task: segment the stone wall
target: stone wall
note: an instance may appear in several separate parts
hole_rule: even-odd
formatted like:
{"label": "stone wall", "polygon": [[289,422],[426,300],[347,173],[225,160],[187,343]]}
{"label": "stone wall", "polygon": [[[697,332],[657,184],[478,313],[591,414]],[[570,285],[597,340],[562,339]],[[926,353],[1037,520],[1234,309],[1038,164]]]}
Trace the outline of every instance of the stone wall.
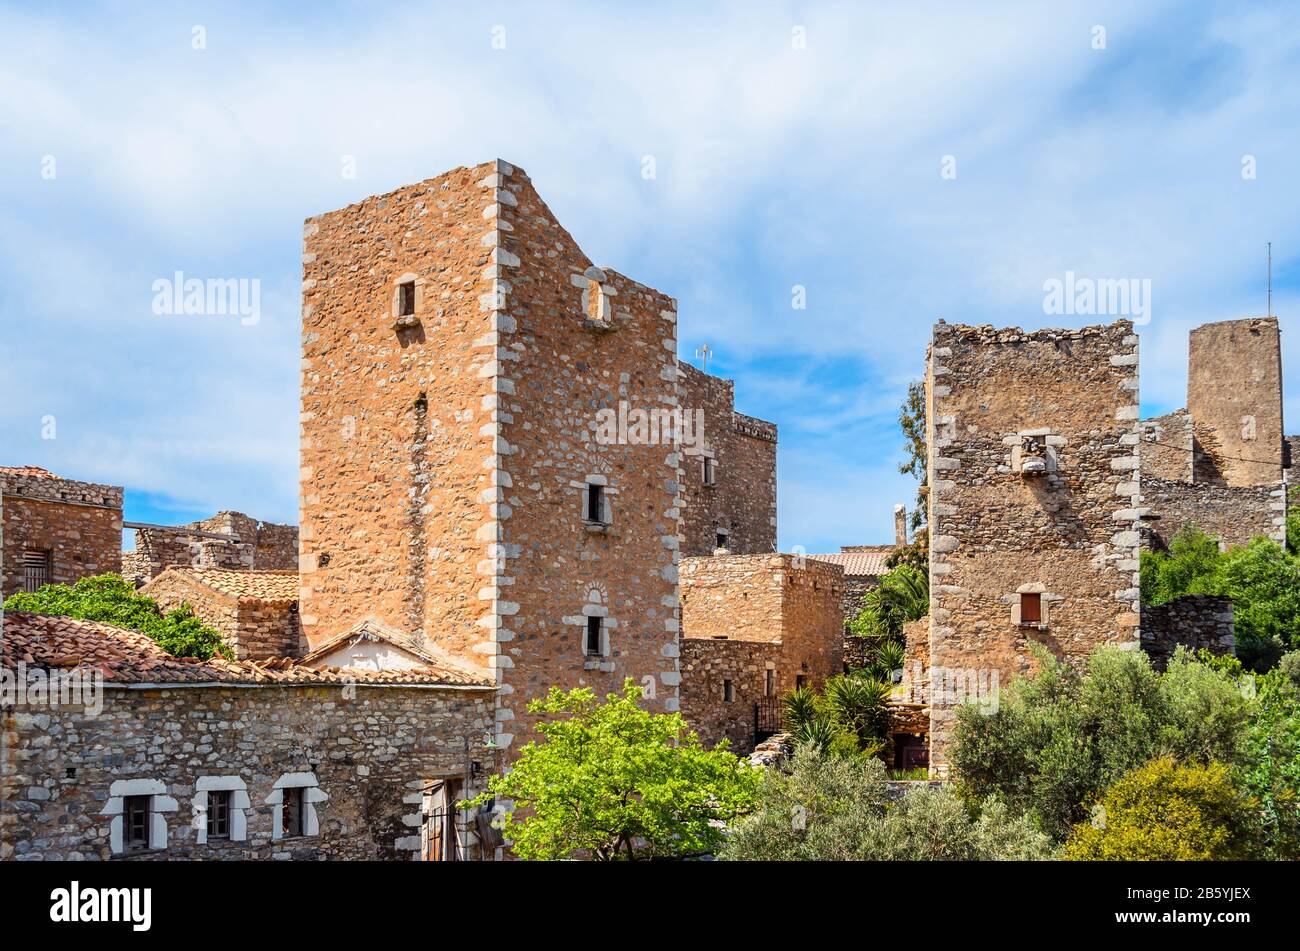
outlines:
{"label": "stone wall", "polygon": [[[843,671],[842,572],[840,566],[784,554],[762,555],[722,555],[681,560],[682,635],[682,713],[708,744],[726,735],[742,753],[752,747],[754,703],[761,698],[779,698],[801,684],[820,690],[827,678]],[[734,699],[728,703],[724,696],[725,679],[733,682]],[[769,690],[767,671],[773,671]]]}
{"label": "stone wall", "polygon": [[233,649],[237,659],[254,661],[299,656],[302,652],[297,603],[285,601],[275,602],[236,597],[206,586],[183,570],[164,572],[141,589],[141,593],[155,600],[164,611],[171,611],[187,604],[202,621],[220,632],[225,643]]}
{"label": "stone wall", "polygon": [[[135,551],[123,553],[123,576],[141,585],[171,567],[213,567],[253,570],[298,570],[298,527],[260,521],[240,512],[224,511],[208,518],[174,527],[135,529]],[[187,529],[236,537],[236,542],[185,533]]]}
{"label": "stone wall", "polygon": [[1283,484],[1252,486],[1229,486],[1220,484],[1173,481],[1152,476],[1144,471],[1141,484],[1143,515],[1141,525],[1147,547],[1166,549],[1180,528],[1191,526],[1218,537],[1225,546],[1245,545],[1258,536],[1270,537],[1280,542],[1285,541],[1285,490]]}
{"label": "stone wall", "polygon": [[[1139,615],[1138,568],[1138,340],[1128,321],[1108,326],[1030,331],[938,324],[934,329],[927,371],[931,621],[931,670],[972,671],[985,683],[996,673],[1001,683],[1034,667],[1030,646],[1038,642],[1057,656],[1080,662],[1102,643],[1137,647]],[[945,701],[932,704],[932,768],[942,774],[955,709]],[[1042,605],[1042,622],[1020,622],[1025,596]]]}
{"label": "stone wall", "polygon": [[38,469],[0,469],[0,599],[24,589],[24,552],[47,552],[50,583],[71,584],[83,577],[120,572],[123,488],[64,479]]}
{"label": "stone wall", "polygon": [[[684,413],[703,412],[703,446],[689,447],[684,454],[682,488],[684,502],[681,527],[683,556],[711,555],[718,546],[719,536],[724,536],[726,550],[733,554],[765,554],[776,550],[776,470],[777,426],[734,411],[734,382],[710,375],[679,361],[680,405]],[[705,457],[709,458],[714,485],[705,485]]]}
{"label": "stone wall", "polygon": [[1276,317],[1224,321],[1203,325],[1190,331],[1187,409],[1198,427],[1199,449],[1195,482],[1219,482],[1231,486],[1252,486],[1278,483],[1282,478],[1283,431],[1280,338]]}
{"label": "stone wall", "polygon": [[[432,779],[465,778],[472,762],[491,763],[482,738],[492,725],[491,691],[389,687],[281,687],[248,688],[210,687],[129,690],[107,686],[103,710],[96,716],[82,707],[4,708],[3,729],[12,767],[4,779],[0,859],[411,859],[420,850],[420,789]],[[130,781],[157,781],[155,802],[166,825],[166,847],[133,855],[114,855],[110,818],[101,813]],[[314,836],[273,838],[276,806],[267,803],[278,781],[291,774],[312,774],[319,792],[311,795],[320,831]],[[206,840],[204,787],[216,777],[236,777],[247,789],[246,840]]]}
{"label": "stone wall", "polygon": [[[795,685],[787,683],[777,687],[771,695],[767,691],[767,671],[773,671],[773,678],[791,675],[784,667],[781,644],[730,640],[702,640],[686,637],[681,643],[681,707],[689,727],[697,732],[706,746],[712,747],[725,738],[732,751],[743,754],[752,751],[755,745],[755,704],[764,701],[776,704]],[[732,699],[727,701],[726,686],[731,682]]]}
{"label": "stone wall", "polygon": [[[672,411],[678,404],[675,302],[669,297],[591,262],[546,206],[522,169],[497,161],[462,169],[308,220],[304,233],[301,622],[312,646],[370,616],[493,673],[501,687],[496,742],[506,752],[532,728],[526,704],[553,685],[613,690],[628,676],[649,687],[648,705],[659,712],[678,709],[677,555],[681,460],[671,444],[601,440],[601,419],[621,407]],[[600,618],[600,653],[583,653],[589,617]],[[588,520],[583,507],[593,490],[603,495],[602,521]],[[413,284],[414,314],[399,313],[406,284]]]}
{"label": "stone wall", "polygon": [[1186,595],[1157,606],[1144,605],[1142,611],[1141,643],[1156,669],[1164,670],[1177,647],[1181,645],[1194,651],[1203,648],[1217,654],[1235,654],[1234,609],[1231,598],[1205,595]]}
{"label": "stone wall", "polygon": [[1152,477],[1173,481],[1191,482],[1193,471],[1192,463],[1194,440],[1192,418],[1186,410],[1181,409],[1164,416],[1142,421],[1140,425],[1141,440],[1140,446],[1141,473],[1143,478]]}

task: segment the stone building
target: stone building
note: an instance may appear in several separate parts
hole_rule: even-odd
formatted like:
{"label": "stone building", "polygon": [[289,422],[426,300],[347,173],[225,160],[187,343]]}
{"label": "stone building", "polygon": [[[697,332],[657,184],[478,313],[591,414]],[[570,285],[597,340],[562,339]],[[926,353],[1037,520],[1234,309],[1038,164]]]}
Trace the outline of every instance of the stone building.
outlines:
{"label": "stone building", "polygon": [[0,648],[7,688],[2,711],[4,767],[0,772],[0,859],[431,859],[495,857],[498,843],[485,816],[468,816],[448,806],[475,792],[490,767],[494,685],[481,672],[446,663],[399,671],[319,669],[304,665],[182,660],[168,656],[145,635],[91,622],[8,612]]}
{"label": "stone building", "polygon": [[1190,334],[1186,409],[1141,422],[1142,529],[1149,545],[1165,548],[1180,528],[1190,525],[1218,537],[1224,545],[1240,545],[1260,536],[1285,541],[1287,441],[1282,418],[1280,335],[1276,317],[1217,322],[1196,328]]}
{"label": "stone building", "polygon": [[298,575],[296,571],[260,571],[217,568],[174,568],[169,568],[142,587],[140,593],[154,599],[163,610],[170,611],[188,604],[198,618],[221,633],[226,644],[234,650],[237,659],[254,661],[298,656],[302,653],[298,617]]}
{"label": "stone building", "polygon": [[934,328],[926,375],[928,440],[931,610],[930,651],[932,768],[942,775],[956,704],[983,696],[1034,665],[1029,646],[1038,642],[1058,657],[1080,661],[1103,643],[1137,647],[1139,622],[1138,559],[1138,339],[1128,321],[1110,325],[1034,331],[940,324]]}
{"label": "stone building", "polygon": [[[650,710],[678,709],[678,570],[686,461],[670,437],[685,402],[676,352],[676,304],[670,297],[592,262],[551,213],[522,169],[496,161],[455,171],[308,220],[305,227],[301,455],[301,624],[311,649],[369,619],[475,665],[498,685],[496,744],[507,755],[532,722],[525,705],[553,685],[613,691],[628,677],[644,686]],[[658,424],[626,428],[609,422],[634,411]],[[772,453],[775,433],[755,424],[761,452]],[[771,531],[765,511],[754,529],[738,522],[737,532]],[[726,470],[746,470],[743,447]]]}
{"label": "stone building", "polygon": [[3,537],[0,553],[0,599],[20,591],[33,591],[46,584],[71,584],[83,577],[120,572],[123,488],[61,478],[40,467],[0,467],[0,533]]}
{"label": "stone building", "polygon": [[683,448],[681,553],[683,557],[708,555],[721,548],[731,554],[764,554],[776,551],[776,467],[777,429],[775,425],[734,411],[734,381],[720,379],[679,361],[680,403],[683,412],[703,421],[699,438]]}
{"label": "stone building", "polygon": [[135,550],[122,553],[123,576],[140,586],[170,567],[221,568],[226,569],[296,571],[298,567],[298,531],[296,526],[261,521],[239,512],[223,511],[208,518],[178,526],[144,525],[130,522],[126,527],[134,527]]}
{"label": "stone building", "polygon": [[681,560],[682,664],[681,706],[685,719],[708,746],[726,737],[734,751],[748,753],[759,739],[779,729],[780,697],[801,685],[820,690],[826,679],[843,671],[843,635],[841,607],[843,576],[840,566],[784,554],[720,555]]}

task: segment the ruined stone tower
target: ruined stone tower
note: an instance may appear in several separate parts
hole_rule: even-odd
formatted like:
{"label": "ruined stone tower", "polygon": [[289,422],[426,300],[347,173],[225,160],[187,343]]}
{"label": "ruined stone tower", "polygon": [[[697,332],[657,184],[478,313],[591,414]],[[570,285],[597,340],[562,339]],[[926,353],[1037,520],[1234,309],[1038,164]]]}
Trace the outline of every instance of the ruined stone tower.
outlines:
{"label": "ruined stone tower", "polygon": [[1189,343],[1188,410],[1194,423],[1196,469],[1194,482],[1217,482],[1230,486],[1257,486],[1282,480],[1283,424],[1279,322],[1271,317],[1226,321],[1203,325],[1192,330]]}
{"label": "ruined stone tower", "polygon": [[305,227],[301,460],[301,623],[312,647],[370,617],[491,672],[498,686],[496,743],[506,751],[528,732],[527,702],[552,686],[588,685],[602,695],[631,677],[646,688],[651,710],[678,709],[678,561],[681,459],[664,441],[601,441],[597,414],[627,405],[670,412],[678,406],[675,301],[620,274],[595,267],[551,213],[522,170],[498,161],[451,172],[308,220]]}
{"label": "ruined stone tower", "polygon": [[1286,494],[1284,481],[1286,460],[1282,399],[1279,321],[1271,317],[1216,322],[1195,328],[1189,336],[1187,408],[1141,422],[1142,524],[1147,545],[1158,548],[1167,546],[1182,527],[1192,527],[1215,536],[1226,546],[1245,544],[1262,535],[1283,543],[1285,539]]}
{"label": "ruined stone tower", "polygon": [[942,776],[956,708],[965,700],[978,699],[1033,666],[1030,645],[1039,643],[1056,656],[1079,661],[1103,643],[1137,647],[1139,618],[1138,563],[1138,340],[1128,321],[1111,325],[1034,331],[939,324],[934,329],[927,370],[931,623],[931,766]]}

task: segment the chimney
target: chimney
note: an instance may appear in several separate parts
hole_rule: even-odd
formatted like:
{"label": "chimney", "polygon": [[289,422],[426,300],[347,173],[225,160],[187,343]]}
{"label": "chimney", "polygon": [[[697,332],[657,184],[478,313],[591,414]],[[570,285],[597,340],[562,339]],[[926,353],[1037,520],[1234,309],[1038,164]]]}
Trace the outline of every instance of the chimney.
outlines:
{"label": "chimney", "polygon": [[904,547],[907,543],[907,537],[906,511],[904,503],[898,503],[894,505],[895,545]]}

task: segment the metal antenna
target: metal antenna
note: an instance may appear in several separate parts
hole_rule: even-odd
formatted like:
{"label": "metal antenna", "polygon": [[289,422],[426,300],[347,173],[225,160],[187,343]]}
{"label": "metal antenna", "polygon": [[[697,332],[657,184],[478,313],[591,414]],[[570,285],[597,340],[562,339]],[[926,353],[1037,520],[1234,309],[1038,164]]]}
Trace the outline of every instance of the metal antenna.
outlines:
{"label": "metal antenna", "polygon": [[1268,307],[1267,316],[1271,318],[1273,316],[1272,312],[1271,297],[1271,240],[1268,244],[1268,280],[1267,284],[1268,288]]}
{"label": "metal antenna", "polygon": [[707,343],[704,343],[696,352],[696,357],[702,359],[702,367],[704,372],[707,372],[707,368],[708,360],[711,350]]}

